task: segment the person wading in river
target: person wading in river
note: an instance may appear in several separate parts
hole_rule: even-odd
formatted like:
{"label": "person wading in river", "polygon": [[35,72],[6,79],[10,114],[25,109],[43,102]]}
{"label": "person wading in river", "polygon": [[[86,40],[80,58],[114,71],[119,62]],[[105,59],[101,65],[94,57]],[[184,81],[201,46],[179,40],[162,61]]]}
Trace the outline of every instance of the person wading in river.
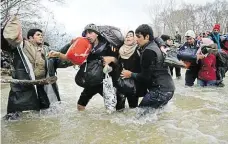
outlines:
{"label": "person wading in river", "polygon": [[[13,65],[12,77],[13,79],[26,80],[38,80],[54,76],[55,76],[57,67],[66,67],[72,64],[67,61],[62,61],[56,58],[48,59],[46,57],[47,52],[49,51],[48,47],[43,45],[43,34],[42,30],[38,29],[30,29],[27,34],[27,40],[22,40],[22,33],[21,26],[19,20],[16,16],[13,16],[2,30],[3,30],[1,40],[5,42],[5,44],[9,46],[4,49],[11,53],[13,58],[12,67]],[[9,94],[7,110],[7,115],[3,118],[10,119],[15,119],[19,116],[19,112],[30,110],[37,110],[49,108],[51,103],[55,102],[60,101],[59,91],[56,83],[52,83],[54,84],[42,85],[33,86],[35,85],[10,84],[11,88]]]}

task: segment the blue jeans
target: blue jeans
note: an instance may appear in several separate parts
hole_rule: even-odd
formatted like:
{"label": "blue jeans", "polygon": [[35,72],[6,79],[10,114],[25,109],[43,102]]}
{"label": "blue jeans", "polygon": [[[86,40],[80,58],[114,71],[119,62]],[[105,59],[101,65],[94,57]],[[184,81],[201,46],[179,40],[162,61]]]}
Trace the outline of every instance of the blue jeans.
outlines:
{"label": "blue jeans", "polygon": [[175,92],[164,92],[159,90],[155,90],[153,91],[149,91],[143,98],[140,104],[139,103],[139,107],[149,107],[154,108],[156,109],[161,107],[167,104],[169,100],[173,97],[174,93]]}
{"label": "blue jeans", "polygon": [[208,81],[203,80],[199,79],[197,79],[197,83],[198,85],[203,87],[206,86],[215,86],[217,82],[216,80]]}

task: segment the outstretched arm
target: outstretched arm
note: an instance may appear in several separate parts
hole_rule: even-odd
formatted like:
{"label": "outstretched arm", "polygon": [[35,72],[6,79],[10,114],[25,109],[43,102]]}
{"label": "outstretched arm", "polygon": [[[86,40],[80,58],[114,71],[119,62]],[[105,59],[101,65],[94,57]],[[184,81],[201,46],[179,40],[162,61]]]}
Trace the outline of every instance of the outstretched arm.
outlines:
{"label": "outstretched arm", "polygon": [[23,40],[22,33],[22,27],[20,22],[17,16],[13,15],[15,16],[12,16],[10,20],[7,23],[3,30],[3,36],[6,41],[7,39],[7,41],[11,46],[18,47],[16,46],[20,45]]}
{"label": "outstretched arm", "polygon": [[62,60],[67,60],[67,59],[66,55],[62,53],[57,51],[52,50],[48,53],[48,57],[51,58],[58,58]]}

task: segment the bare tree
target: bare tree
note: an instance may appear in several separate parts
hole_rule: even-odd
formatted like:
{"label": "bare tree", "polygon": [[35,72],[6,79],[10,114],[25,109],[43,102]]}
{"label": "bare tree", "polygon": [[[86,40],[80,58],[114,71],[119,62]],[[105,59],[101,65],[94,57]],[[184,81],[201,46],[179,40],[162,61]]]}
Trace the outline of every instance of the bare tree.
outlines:
{"label": "bare tree", "polygon": [[[1,25],[4,25],[11,15],[18,15],[20,18],[21,19],[25,18],[30,19],[35,17],[40,19],[40,18],[39,14],[43,12],[50,12],[48,9],[48,8],[41,4],[41,0],[1,0]],[[59,2],[64,3],[64,0],[50,0],[48,1],[55,2]]]}
{"label": "bare tree", "polygon": [[[58,49],[65,45],[67,43],[73,38],[69,35],[64,32],[64,26],[60,24],[56,23],[54,16],[54,15],[48,8],[43,5],[42,6],[41,0],[1,0],[1,15],[2,13],[1,20],[1,25],[4,26],[4,25],[10,17],[10,16],[14,14],[18,16],[20,19],[22,25],[22,29],[23,37],[26,38],[27,33],[29,29],[36,28],[38,28],[42,30],[44,34],[44,41],[49,43],[50,47],[53,49]],[[65,0],[49,0],[49,2],[57,2],[63,4]],[[46,19],[41,16],[46,15]]]}
{"label": "bare tree", "polygon": [[[212,30],[212,28],[215,23],[219,23],[221,26],[221,32],[223,33],[227,32],[228,22],[228,2],[225,0],[221,0],[215,1],[211,3],[207,3],[206,5],[199,5],[187,4],[183,3],[179,6],[175,8],[176,2],[173,0],[168,0],[170,1],[165,1],[165,3],[151,3],[154,4],[148,7],[150,8],[147,13],[148,13],[151,19],[153,27],[157,34],[165,33],[170,35],[173,36],[175,35],[175,31],[178,30],[180,34],[184,34],[187,30],[193,30],[198,33],[208,30]],[[160,30],[163,29],[162,31]]]}

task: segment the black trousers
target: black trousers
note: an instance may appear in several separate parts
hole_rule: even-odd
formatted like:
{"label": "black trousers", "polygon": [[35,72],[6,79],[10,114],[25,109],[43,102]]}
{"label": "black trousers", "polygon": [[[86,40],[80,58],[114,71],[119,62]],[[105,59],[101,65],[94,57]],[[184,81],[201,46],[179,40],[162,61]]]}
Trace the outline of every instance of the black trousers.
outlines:
{"label": "black trousers", "polygon": [[175,68],[176,76],[177,77],[181,76],[181,68],[177,67],[170,67],[169,66],[172,77],[173,75],[173,69]]}
{"label": "black trousers", "polygon": [[78,102],[79,105],[86,106],[91,98],[98,93],[102,96],[103,96],[103,86],[102,84],[100,85],[95,86],[91,87],[88,87],[84,88],[84,89],[81,94],[79,99]]}
{"label": "black trousers", "polygon": [[190,66],[190,67],[187,71],[186,69],[185,78],[185,85],[188,86],[193,86],[194,84],[195,79],[198,77],[198,73],[200,69],[199,66]]}
{"label": "black trousers", "polygon": [[147,86],[143,83],[137,82],[135,83],[136,85],[136,94],[122,94],[118,92],[117,93],[117,103],[116,110],[120,110],[125,108],[125,103],[126,99],[127,99],[129,107],[131,108],[135,108],[139,105],[138,104],[139,97],[144,97],[142,96],[146,95],[147,91]]}
{"label": "black trousers", "polygon": [[44,109],[49,108],[50,104],[50,102],[48,98],[47,94],[44,90],[44,86],[40,85],[42,86],[37,86],[37,89],[40,106],[40,109]]}
{"label": "black trousers", "polygon": [[[82,91],[80,98],[79,96],[78,104],[84,106],[86,106],[91,98],[95,95],[99,93],[102,97],[103,95],[103,84],[95,86],[91,87],[87,87],[83,89],[85,90]],[[121,97],[123,96],[117,93],[117,101],[116,110],[118,110],[122,109],[122,105],[123,106],[122,104],[124,100],[125,103],[125,101],[124,97]],[[135,100],[129,100],[133,102],[129,102],[132,103],[133,108],[135,104],[134,105],[135,101],[134,103]],[[138,102],[137,103],[138,105]]]}
{"label": "black trousers", "polygon": [[126,95],[119,93],[117,93],[117,101],[116,110],[121,110],[125,108],[125,102],[127,98],[128,103],[130,108],[136,108],[138,105],[138,101],[139,97],[137,96],[135,95],[137,94],[124,94]]}

